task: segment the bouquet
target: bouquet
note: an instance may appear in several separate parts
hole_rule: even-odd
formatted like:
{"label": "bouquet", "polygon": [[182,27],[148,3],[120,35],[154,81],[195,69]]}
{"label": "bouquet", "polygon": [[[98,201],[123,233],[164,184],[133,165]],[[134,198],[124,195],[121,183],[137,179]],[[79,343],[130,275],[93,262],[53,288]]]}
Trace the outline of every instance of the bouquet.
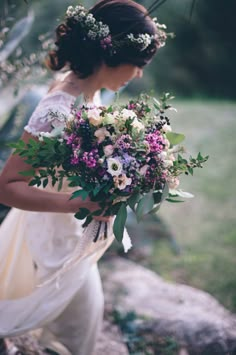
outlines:
{"label": "bouquet", "polygon": [[[65,116],[58,112],[50,112],[53,118],[62,123],[49,133],[40,132],[38,142],[32,139],[27,143],[21,140],[10,145],[15,149],[15,154],[19,154],[33,168],[20,173],[32,177],[29,184],[46,187],[49,181],[60,190],[65,179],[74,190],[70,199],[80,197],[84,199],[88,198],[99,203],[100,209],[92,213],[83,207],[75,214],[76,218],[85,220],[83,226],[89,226],[94,217],[102,214],[115,216],[113,231],[117,241],[122,241],[127,214],[127,207],[131,208],[139,221],[147,214],[157,212],[164,200],[171,202],[182,202],[184,198],[193,196],[179,189],[179,178],[181,174],[193,175],[193,168],[201,168],[203,163],[207,161],[208,157],[203,157],[200,152],[196,158],[191,157],[187,158],[183,157],[185,150],[180,144],[185,138],[183,134],[172,132],[168,112],[175,109],[168,103],[171,98],[170,94],[164,94],[159,100],[143,93],[139,98],[122,105],[115,104],[109,107],[74,104],[69,115]],[[93,241],[96,242],[102,232],[106,238],[107,230],[107,225],[97,221]]]}

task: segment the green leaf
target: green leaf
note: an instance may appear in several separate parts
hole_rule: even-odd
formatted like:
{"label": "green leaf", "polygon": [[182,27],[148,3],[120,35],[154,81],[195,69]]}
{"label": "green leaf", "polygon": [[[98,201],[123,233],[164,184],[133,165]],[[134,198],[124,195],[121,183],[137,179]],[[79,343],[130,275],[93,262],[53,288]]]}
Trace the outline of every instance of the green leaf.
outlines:
{"label": "green leaf", "polygon": [[154,207],[149,213],[149,214],[153,214],[157,212],[160,208],[161,207],[161,203],[160,203]]}
{"label": "green leaf", "polygon": [[125,224],[127,217],[127,213],[126,204],[124,203],[122,203],[117,215],[114,222],[113,229],[114,234],[116,238],[119,242],[122,242],[124,230]]}
{"label": "green leaf", "polygon": [[184,134],[176,133],[172,132],[168,132],[167,131],[166,136],[169,141],[171,145],[176,145],[182,142],[185,138]]}
{"label": "green leaf", "polygon": [[59,181],[58,187],[58,191],[61,191],[63,183],[63,176],[60,176]]}
{"label": "green leaf", "polygon": [[80,208],[78,212],[74,215],[76,217],[74,218],[81,219],[81,220],[87,217],[90,213],[90,211],[88,209],[84,208]]}
{"label": "green leaf", "polygon": [[199,151],[197,158],[197,160],[202,161],[204,159]]}
{"label": "green leaf", "polygon": [[48,178],[47,178],[43,180],[43,187],[45,188],[48,184]]}
{"label": "green leaf", "polygon": [[166,198],[166,201],[173,203],[177,203],[186,202],[182,200],[177,200],[169,198]]}
{"label": "green leaf", "polygon": [[148,192],[150,193],[145,194],[138,203],[135,213],[137,218],[138,222],[143,218],[143,216],[147,214],[153,209],[154,203],[153,193],[152,192]]}
{"label": "green leaf", "polygon": [[154,203],[156,204],[161,202],[162,200],[162,192],[158,191],[153,193]]}
{"label": "green leaf", "polygon": [[92,221],[93,219],[91,215],[89,215],[87,216],[85,221],[82,225],[83,228],[87,227]]}
{"label": "green leaf", "polygon": [[162,194],[161,202],[165,200],[169,195],[169,188],[167,183],[166,183],[163,189]]}
{"label": "green leaf", "polygon": [[140,198],[140,194],[138,193],[134,193],[127,201],[130,208],[134,211],[135,211],[135,206],[137,202],[138,202]]}
{"label": "green leaf", "polygon": [[23,171],[19,172],[20,175],[25,176],[33,176],[31,177],[35,176],[35,170],[33,169],[29,169],[31,170]]}
{"label": "green leaf", "polygon": [[100,185],[98,185],[94,188],[96,189],[92,189],[94,190],[92,191],[94,196],[95,196],[99,193],[102,188],[102,186]]}
{"label": "green leaf", "polygon": [[193,174],[193,168],[191,167],[187,167],[188,171],[192,176]]}
{"label": "green leaf", "polygon": [[30,181],[28,185],[31,186],[37,185],[38,183],[39,182],[35,179],[34,179]]}
{"label": "green leaf", "polygon": [[82,189],[80,190],[76,190],[78,191],[73,192],[69,200],[76,199],[74,198],[81,197],[83,201],[84,200],[88,197],[89,193],[86,191]]}

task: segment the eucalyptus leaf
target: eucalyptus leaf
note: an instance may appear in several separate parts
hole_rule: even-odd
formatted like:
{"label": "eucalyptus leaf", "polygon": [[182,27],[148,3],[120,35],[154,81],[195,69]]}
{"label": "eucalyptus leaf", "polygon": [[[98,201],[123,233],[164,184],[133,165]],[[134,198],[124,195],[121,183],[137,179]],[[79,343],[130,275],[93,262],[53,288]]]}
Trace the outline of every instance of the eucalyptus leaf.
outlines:
{"label": "eucalyptus leaf", "polygon": [[113,229],[114,234],[116,238],[119,242],[121,242],[123,238],[124,229],[126,220],[127,218],[127,213],[126,204],[124,203],[122,203],[117,215],[114,222]]}
{"label": "eucalyptus leaf", "polygon": [[161,207],[161,203],[160,203],[154,207],[149,213],[149,214],[153,214],[159,211],[160,207]]}
{"label": "eucalyptus leaf", "polygon": [[134,193],[127,201],[130,208],[134,211],[135,211],[135,206],[137,202],[138,202],[140,198],[140,194],[138,193]]}
{"label": "eucalyptus leaf", "polygon": [[169,188],[167,182],[164,187],[162,192],[162,196],[161,201],[164,201],[169,195]]}
{"label": "eucalyptus leaf", "polygon": [[168,132],[167,131],[166,136],[169,141],[171,145],[176,145],[182,142],[185,138],[184,134],[176,133],[172,132]]}
{"label": "eucalyptus leaf", "polygon": [[138,222],[142,219],[144,215],[148,214],[153,208],[154,204],[154,199],[153,194],[154,193],[150,192],[146,194],[139,200],[136,210],[135,211],[135,212]]}

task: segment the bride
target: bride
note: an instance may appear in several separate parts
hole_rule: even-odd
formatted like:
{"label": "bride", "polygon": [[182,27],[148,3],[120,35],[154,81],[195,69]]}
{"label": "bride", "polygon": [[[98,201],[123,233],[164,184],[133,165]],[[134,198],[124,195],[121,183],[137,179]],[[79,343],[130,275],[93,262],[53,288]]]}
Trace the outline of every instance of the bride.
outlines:
{"label": "bride", "polygon": [[[88,199],[84,201],[79,198],[70,200],[71,189],[64,185],[60,192],[51,186],[44,189],[28,186],[30,178],[19,175],[19,171],[28,170],[29,166],[17,155],[12,155],[7,161],[0,177],[0,203],[13,207],[0,227],[0,337],[4,337],[20,335],[34,329],[41,328],[40,343],[44,348],[61,354],[90,355],[94,352],[97,336],[102,326],[104,301],[102,287],[97,262],[114,239],[112,232],[112,217],[95,217],[99,220],[109,222],[110,232],[107,239],[100,238],[96,243],[90,242],[82,249],[82,253],[76,254],[83,236],[83,229],[80,222],[74,218],[73,214],[83,207],[93,211],[98,209],[98,205]],[[165,41],[165,33],[158,24],[148,16],[145,8],[131,0],[103,0],[88,11],[81,6],[69,7],[66,13],[65,22],[56,28],[56,49],[50,52],[47,59],[47,66],[54,71],[68,70],[62,79],[54,82],[45,97],[41,100],[24,129],[22,139],[26,142],[30,139],[38,139],[39,132],[49,132],[57,123],[50,115],[50,111],[58,111],[67,115],[76,98],[81,95],[86,102],[99,103],[99,89],[104,88],[115,91],[133,79],[142,77],[144,66],[150,62],[159,47],[163,46]]]}

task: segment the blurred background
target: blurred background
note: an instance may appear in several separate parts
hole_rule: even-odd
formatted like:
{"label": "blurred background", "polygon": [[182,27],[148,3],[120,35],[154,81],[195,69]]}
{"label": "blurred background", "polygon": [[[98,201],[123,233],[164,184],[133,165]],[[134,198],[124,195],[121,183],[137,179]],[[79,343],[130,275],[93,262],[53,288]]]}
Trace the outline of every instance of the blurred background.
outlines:
{"label": "blurred background", "polygon": [[[120,94],[121,100],[138,95],[141,91],[154,92],[157,97],[164,92],[171,92],[175,97],[172,104],[179,111],[172,116],[172,129],[186,135],[187,154],[195,155],[199,152],[210,157],[203,170],[196,171],[193,177],[185,176],[181,179],[181,188],[194,194],[195,198],[178,205],[165,202],[157,216],[148,216],[138,227],[131,214],[127,225],[134,247],[125,257],[135,260],[154,270],[167,280],[183,283],[208,291],[230,310],[236,312],[236,200],[235,196],[236,152],[236,91],[235,87],[236,71],[236,48],[235,44],[236,24],[235,20],[236,4],[234,0],[223,1],[219,0],[168,0],[151,15],[156,16],[159,22],[167,25],[169,31],[175,33],[176,37],[168,40],[166,47],[160,49],[154,60],[146,69],[142,79],[133,81]],[[0,171],[10,152],[5,143],[14,141],[21,135],[24,126],[42,95],[46,93],[49,84],[53,77],[42,64],[47,51],[53,43],[54,29],[62,20],[67,6],[78,4],[72,0],[0,0]],[[114,244],[109,253],[124,255],[119,246]],[[8,211],[5,206],[0,206],[1,220]],[[80,2],[87,7],[94,5],[94,1],[84,0]],[[148,8],[153,3],[149,0],[138,1]],[[112,101],[112,93],[104,92],[103,97]]]}

